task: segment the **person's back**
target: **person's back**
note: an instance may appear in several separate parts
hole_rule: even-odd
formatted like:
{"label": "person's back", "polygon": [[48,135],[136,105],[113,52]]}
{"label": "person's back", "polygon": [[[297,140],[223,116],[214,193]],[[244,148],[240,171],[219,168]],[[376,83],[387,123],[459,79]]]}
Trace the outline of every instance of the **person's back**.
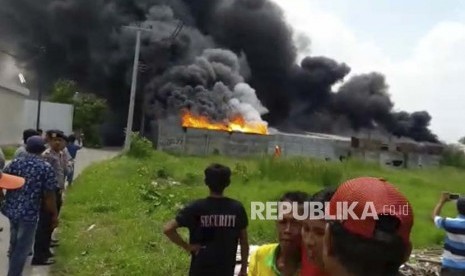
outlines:
{"label": "person's back", "polygon": [[[242,263],[240,275],[246,276],[248,253],[249,248],[246,229],[248,224],[247,214],[242,204],[238,201],[223,196],[224,189],[229,186],[231,172],[229,168],[218,164],[214,164],[205,169],[205,183],[209,188],[210,192],[210,196],[206,198],[197,200],[189,204],[177,213],[175,218],[167,223],[164,228],[164,234],[173,242],[191,254],[191,263],[189,273],[190,276],[215,275],[219,276],[232,276],[234,274],[238,244],[240,241]],[[189,244],[182,239],[176,230],[181,227],[189,228]]]}
{"label": "person's back", "polygon": [[446,232],[446,236],[444,244],[444,251],[442,261],[442,268],[441,275],[465,275],[465,198],[461,197],[457,199],[456,205],[458,216],[453,218],[449,217],[442,217],[440,214],[444,203],[451,201],[449,193],[442,193],[440,199],[433,212],[433,219],[435,224],[438,229],[442,229]]}
{"label": "person's back", "polygon": [[7,190],[3,207],[1,212],[9,219],[10,227],[10,246],[8,252],[9,256],[8,275],[10,276],[21,275],[28,255],[34,245],[39,242],[35,239],[37,227],[39,221],[41,206],[52,217],[48,228],[54,228],[57,224],[56,207],[55,205],[54,190],[56,186],[56,179],[54,171],[48,163],[42,159],[41,155],[45,149],[45,141],[39,136],[32,136],[27,141],[26,147],[27,153],[22,157],[14,160],[5,168],[5,173],[15,175],[25,179],[25,183],[21,188],[13,190]]}
{"label": "person's back", "polygon": [[23,145],[22,145],[15,151],[14,155],[14,159],[23,157],[23,156],[27,155],[26,147],[26,143],[29,138],[33,136],[39,135],[39,134],[36,130],[32,129],[27,129],[23,131]]}
{"label": "person's back", "polygon": [[70,155],[73,160],[76,159],[78,151],[81,150],[81,146],[76,145],[76,138],[74,135],[70,135],[68,138],[67,149]]}
{"label": "person's back", "polygon": [[[188,227],[190,235],[190,243],[200,245],[200,249],[197,254],[192,256],[191,263],[191,275],[230,275],[234,270],[237,250],[240,232],[246,225],[246,216],[244,208],[240,202],[226,197],[219,198],[211,197],[195,201],[177,215],[176,219],[180,226]],[[199,220],[195,220],[196,216]]]}
{"label": "person's back", "polygon": [[4,172],[22,177],[26,179],[25,185],[20,189],[7,191],[4,204],[2,211],[10,220],[20,220],[33,221],[37,220],[41,202],[44,190],[53,190],[55,183],[55,176],[51,166],[47,163],[39,156],[26,153],[22,158],[14,159]]}
{"label": "person's back", "polygon": [[[402,275],[399,271],[400,267],[407,261],[411,253],[412,247],[410,236],[414,219],[413,211],[407,198],[392,185],[385,180],[371,177],[361,177],[348,180],[341,184],[331,198],[327,214],[335,219],[330,221],[326,226],[323,244],[323,261],[326,273],[332,276],[395,276]],[[352,207],[355,202],[357,208],[352,208],[350,214],[347,208],[340,211],[340,206],[345,203]]]}

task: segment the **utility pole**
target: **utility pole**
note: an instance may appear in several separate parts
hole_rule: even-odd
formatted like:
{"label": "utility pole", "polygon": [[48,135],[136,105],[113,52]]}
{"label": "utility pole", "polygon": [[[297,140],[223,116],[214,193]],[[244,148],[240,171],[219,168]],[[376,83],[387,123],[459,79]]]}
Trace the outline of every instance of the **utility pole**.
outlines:
{"label": "utility pole", "polygon": [[[40,78],[38,81],[38,96],[37,103],[38,101],[37,110],[37,117],[36,126],[36,130],[40,129],[40,122],[41,112],[42,94],[42,90],[40,86]],[[39,74],[38,72],[37,74]]]}
{"label": "utility pole", "polygon": [[[130,100],[128,114],[126,132],[125,137],[124,150],[125,152],[129,151],[131,143],[131,137],[133,123],[136,92],[138,71],[139,67],[140,47],[141,34],[143,31],[148,32],[154,32],[154,29],[145,28],[134,26],[122,26],[124,28],[136,31],[136,42],[134,60],[132,76],[131,90],[130,95]],[[169,39],[173,39],[179,34],[183,27],[183,22],[180,22]]]}
{"label": "utility pole", "polygon": [[132,130],[134,111],[135,99],[137,83],[137,77],[139,60],[140,52],[140,43],[141,31],[146,29],[134,27],[130,27],[136,29],[137,31],[136,39],[136,43],[134,59],[132,79],[130,100],[127,123],[124,150],[127,152],[130,148],[130,137]]}
{"label": "utility pole", "polygon": [[45,53],[46,50],[45,47],[38,47],[38,54],[35,56],[39,59],[36,63],[37,81],[38,98],[37,101],[38,102],[37,109],[37,115],[36,130],[40,129],[41,109],[42,101],[42,97],[41,68],[40,64],[41,60],[41,59]]}

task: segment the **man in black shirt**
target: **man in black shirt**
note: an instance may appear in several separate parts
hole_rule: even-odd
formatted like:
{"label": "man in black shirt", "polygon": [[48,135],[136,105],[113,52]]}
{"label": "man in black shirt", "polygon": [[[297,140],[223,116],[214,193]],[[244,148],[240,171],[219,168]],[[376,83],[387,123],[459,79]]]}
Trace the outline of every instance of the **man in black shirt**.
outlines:
{"label": "man in black shirt", "polygon": [[[248,220],[246,212],[242,204],[238,201],[224,196],[223,193],[225,188],[229,186],[230,182],[231,172],[229,168],[219,164],[213,164],[204,170],[205,176],[205,184],[209,187],[210,193],[208,197],[194,201],[181,210],[174,219],[167,223],[164,228],[165,235],[173,242],[191,254],[191,260],[189,276],[233,276],[235,267],[238,242],[240,241],[242,266],[239,276],[247,276],[247,264],[249,249],[247,233]],[[181,227],[185,227],[189,229],[189,243],[185,242],[176,231]]]}

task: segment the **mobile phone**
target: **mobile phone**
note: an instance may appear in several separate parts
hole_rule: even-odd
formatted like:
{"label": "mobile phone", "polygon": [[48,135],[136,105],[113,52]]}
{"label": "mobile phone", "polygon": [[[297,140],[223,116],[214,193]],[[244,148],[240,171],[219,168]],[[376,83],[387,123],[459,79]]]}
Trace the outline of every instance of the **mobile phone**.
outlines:
{"label": "mobile phone", "polygon": [[460,195],[458,194],[450,194],[449,197],[450,200],[455,200],[459,199]]}

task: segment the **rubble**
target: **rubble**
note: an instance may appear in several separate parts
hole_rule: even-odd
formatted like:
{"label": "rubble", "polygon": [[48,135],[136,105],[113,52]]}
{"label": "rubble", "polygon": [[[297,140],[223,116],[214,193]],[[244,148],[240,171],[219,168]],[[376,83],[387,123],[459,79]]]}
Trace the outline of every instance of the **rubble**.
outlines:
{"label": "rubble", "polygon": [[402,272],[404,276],[439,276],[441,268],[441,261],[442,249],[440,248],[438,249],[434,249],[414,250],[411,255],[409,261],[401,267],[400,272]]}

